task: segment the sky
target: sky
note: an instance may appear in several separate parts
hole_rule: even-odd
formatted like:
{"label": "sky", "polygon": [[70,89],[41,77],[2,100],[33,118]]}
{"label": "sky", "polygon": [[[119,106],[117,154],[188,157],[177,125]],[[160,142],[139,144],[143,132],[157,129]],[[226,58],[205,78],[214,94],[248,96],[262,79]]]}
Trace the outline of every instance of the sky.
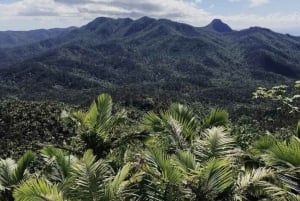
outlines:
{"label": "sky", "polygon": [[0,0],[0,30],[29,30],[43,28],[47,28],[77,26],[82,26],[97,17],[102,16],[116,18],[122,18],[127,17],[135,19],[145,16],[156,18],[165,18],[199,27],[207,25],[211,21],[216,18],[221,19],[226,23],[236,30],[244,29],[253,26],[259,26],[269,28],[275,31],[300,36],[300,0]]}

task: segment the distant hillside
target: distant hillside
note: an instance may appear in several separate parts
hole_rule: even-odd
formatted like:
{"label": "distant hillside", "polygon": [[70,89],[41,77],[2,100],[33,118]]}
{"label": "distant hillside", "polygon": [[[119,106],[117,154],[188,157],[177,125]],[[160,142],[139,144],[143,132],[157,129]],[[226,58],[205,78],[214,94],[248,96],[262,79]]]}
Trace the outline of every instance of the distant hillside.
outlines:
{"label": "distant hillside", "polygon": [[56,37],[73,29],[74,28],[70,28],[64,29],[57,28],[55,29],[47,29],[49,30],[43,29],[28,31],[0,31],[0,48],[8,48],[26,45],[37,42]]}
{"label": "distant hillside", "polygon": [[254,27],[240,31],[235,31],[220,20],[215,20],[207,26],[202,28],[192,26],[163,19],[158,20],[146,17],[137,20],[125,19],[114,19],[101,17],[96,19],[85,26],[67,31],[62,31],[57,36],[18,47],[0,49],[0,96],[15,95],[25,98],[36,99],[56,99],[74,103],[79,103],[101,92],[111,93],[116,99],[121,99],[130,104],[136,100],[143,100],[147,97],[176,101],[202,101],[227,105],[231,103],[244,103],[250,100],[252,90],[259,85],[272,85],[276,83],[288,82],[300,78],[300,38],[287,35],[279,34],[264,28]]}
{"label": "distant hillside", "polygon": [[222,33],[228,32],[232,32],[233,30],[226,24],[221,21],[223,20],[218,19],[214,19],[210,24],[205,27],[206,28],[211,30],[214,31]]}

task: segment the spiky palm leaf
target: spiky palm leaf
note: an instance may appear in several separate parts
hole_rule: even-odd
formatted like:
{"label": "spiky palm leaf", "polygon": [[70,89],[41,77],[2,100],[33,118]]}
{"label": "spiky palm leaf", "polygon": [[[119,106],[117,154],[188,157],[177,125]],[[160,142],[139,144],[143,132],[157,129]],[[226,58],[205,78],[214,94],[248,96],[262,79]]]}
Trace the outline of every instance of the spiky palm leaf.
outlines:
{"label": "spiky palm leaf", "polygon": [[179,168],[174,164],[177,164],[173,161],[171,156],[167,154],[162,150],[158,148],[154,149],[151,149],[145,153],[146,164],[143,168],[146,174],[144,182],[144,190],[143,194],[144,194],[143,200],[183,200],[184,194],[182,186],[184,182],[184,178]]}
{"label": "spiky palm leaf", "polygon": [[259,169],[248,170],[241,172],[238,176],[237,181],[236,179],[234,198],[237,201],[241,201],[248,200],[247,196],[252,195],[250,196],[258,197],[263,194],[263,192],[261,188],[260,190],[259,182],[260,182],[269,178],[273,178],[274,174],[274,173],[271,169],[261,168],[257,168]]}
{"label": "spiky palm leaf", "polygon": [[203,128],[208,128],[222,126],[226,126],[228,122],[228,114],[225,110],[218,108],[214,109],[212,109],[209,115],[207,115],[203,123]]}
{"label": "spiky palm leaf", "polygon": [[200,123],[197,116],[192,109],[184,105],[178,104],[172,104],[169,109],[165,112],[161,114],[162,117],[165,122],[169,122],[171,118],[172,119],[179,123],[181,125],[182,129],[182,133],[184,137],[184,138],[193,139],[195,136]]}
{"label": "spiky palm leaf", "polygon": [[174,148],[175,149],[176,147],[182,149],[187,149],[188,147],[188,143],[187,145],[186,139],[183,134],[183,128],[181,124],[177,121],[171,117],[169,117],[167,124],[168,127],[167,127],[171,134],[172,135],[168,135],[168,137],[169,141]]}
{"label": "spiky palm leaf", "polygon": [[32,161],[35,159],[35,153],[31,151],[27,151],[17,162],[9,158],[5,160],[1,159],[0,162],[0,199],[2,196],[4,200],[8,199],[8,201],[11,196],[12,198],[12,192],[15,187],[23,180],[25,179],[28,174],[27,169]]}
{"label": "spiky palm leaf", "polygon": [[256,155],[261,157],[263,161],[267,163],[268,166],[291,168],[300,166],[300,141],[296,138],[298,137],[293,137],[287,142],[277,141],[272,137],[266,137],[268,138],[263,138],[261,139],[253,145],[252,149],[253,151]]}
{"label": "spiky palm leaf", "polygon": [[191,152],[190,151],[186,151],[178,150],[176,155],[176,159],[175,160],[177,166],[183,170],[181,171],[187,172],[187,173],[193,170],[197,170],[199,168],[199,164],[197,163],[195,155]]}
{"label": "spiky palm leaf", "polygon": [[[231,165],[231,159],[218,159],[212,158],[205,163],[204,163],[202,168],[195,172],[196,174],[196,186],[193,190],[196,195],[196,200],[209,200],[214,201],[227,190],[228,190],[232,187],[234,182],[233,176],[233,171]],[[227,194],[227,198],[229,197]],[[225,199],[225,194],[224,197]]]}
{"label": "spiky palm leaf", "polygon": [[1,159],[0,164],[0,188],[5,189],[9,189],[11,188],[22,181],[26,175],[26,171],[31,162],[35,159],[36,154],[35,153],[31,151],[26,151],[28,152],[24,153],[22,157],[16,162],[13,160],[9,158],[5,160]]}
{"label": "spiky palm leaf", "polygon": [[190,142],[197,136],[200,125],[198,118],[194,111],[188,107],[180,104],[172,104],[167,111],[162,111],[158,116],[152,112],[147,113],[144,117],[143,123],[143,127],[147,130],[155,134],[159,133],[159,138],[163,141],[167,141],[167,146],[171,146],[175,150],[177,146],[181,149],[187,149]]}
{"label": "spiky palm leaf", "polygon": [[12,179],[14,184],[16,184],[23,180],[26,175],[26,172],[25,172],[29,166],[31,162],[35,159],[36,155],[35,153],[31,151],[26,151],[17,162],[16,167],[12,175]]}
{"label": "spiky palm leaf", "polygon": [[145,114],[143,120],[143,126],[145,130],[156,132],[160,132],[164,131],[164,123],[160,117],[156,114],[154,112],[150,111]]}
{"label": "spiky palm leaf", "polygon": [[12,175],[13,175],[15,170],[17,166],[16,162],[13,160],[9,158],[4,160],[2,159],[1,158],[0,165],[0,190],[3,191],[7,189],[10,189],[11,185],[15,182],[12,181]]}
{"label": "spiky palm leaf", "polygon": [[289,167],[299,167],[300,165],[300,141],[297,140],[293,138],[291,138],[289,143],[286,143],[282,142],[278,143],[272,147],[270,149],[267,155],[269,155],[267,157],[263,157],[263,160],[267,162],[269,165],[273,165],[276,166],[281,165]]}
{"label": "spiky palm leaf", "polygon": [[296,135],[299,139],[300,137],[300,121],[298,121],[296,131]]}
{"label": "spiky palm leaf", "polygon": [[170,155],[169,155],[162,150],[158,148],[156,149],[150,149],[146,154],[146,158],[149,169],[148,169],[152,175],[152,176],[156,175],[157,178],[159,178],[164,181],[173,183],[177,183],[182,181],[182,176],[177,168],[175,167]]}
{"label": "spiky palm leaf", "polygon": [[87,151],[82,158],[73,165],[72,166],[72,170],[71,177],[66,185],[69,189],[65,187],[65,194],[72,200],[88,201],[90,200],[113,201],[119,200],[118,201],[130,199],[137,197],[136,193],[136,188],[133,188],[137,182],[141,181],[143,174],[142,172],[135,173],[133,165],[129,163],[125,165],[120,169],[115,176],[112,169],[108,163],[101,159],[96,161],[96,158],[91,151]]}
{"label": "spiky palm leaf", "polygon": [[263,181],[262,181],[258,183],[258,185],[261,189],[262,188],[265,194],[270,200],[275,201],[298,201],[300,200],[300,196],[291,192],[290,189],[286,188],[283,186],[281,187],[269,182]]}
{"label": "spiky palm leaf", "polygon": [[47,166],[50,166],[51,170],[50,175],[51,180],[61,183],[63,183],[66,178],[70,177],[72,168],[72,164],[73,164],[77,161],[76,157],[66,153],[63,150],[49,146],[48,147],[44,147],[41,151],[42,155]]}
{"label": "spiky palm leaf", "polygon": [[95,100],[92,104],[87,112],[88,113],[79,113],[76,115],[88,129],[92,130],[97,129],[98,126],[99,128],[99,124],[104,124],[108,121],[110,120],[112,112],[112,101],[111,97],[107,94],[100,94]]}
{"label": "spiky palm leaf", "polygon": [[38,178],[40,179],[31,179],[27,181],[22,184],[14,191],[13,195],[16,201],[65,201],[64,197],[63,196],[63,192],[60,191],[57,185],[54,185],[50,183],[50,182],[43,178]]}
{"label": "spiky palm leaf", "polygon": [[[92,104],[89,109],[86,113],[80,111],[73,114],[81,123],[81,127],[83,132],[82,137],[86,143],[88,149],[92,149],[100,157],[104,157],[112,148],[112,144],[116,144],[113,142],[121,137],[115,133],[117,126],[124,123],[126,114],[125,110],[124,110],[113,115],[112,112],[112,100],[110,96],[106,94],[100,94],[95,100]],[[128,137],[123,139],[128,140]],[[121,144],[120,141],[117,144]]]}
{"label": "spiky palm leaf", "polygon": [[258,169],[247,170],[240,173],[236,181],[234,199],[237,201],[241,201],[250,200],[254,198],[258,199],[267,197],[269,200],[288,201],[293,200],[297,201],[297,195],[291,192],[291,188],[294,188],[295,185],[293,181],[286,177],[282,176],[277,172],[269,168],[256,168]]}
{"label": "spiky palm leaf", "polygon": [[[280,141],[271,136],[261,137],[257,142],[255,142],[251,148],[251,152],[257,157],[261,159],[268,167],[276,169],[276,180],[282,185],[279,186],[263,182],[261,183],[267,185],[266,190],[268,190],[270,194],[269,196],[274,200],[292,200],[298,199],[292,192],[300,193],[299,184],[299,177],[300,171],[299,167],[300,163],[300,142],[298,138],[294,136],[286,141]],[[276,199],[275,199],[274,195],[277,195]],[[275,193],[276,190],[279,193]]]}
{"label": "spiky palm leaf", "polygon": [[119,200],[136,199],[139,197],[136,193],[136,189],[133,188],[135,184],[141,181],[143,176],[143,172],[139,172],[137,173],[132,175],[133,165],[129,163],[126,163],[119,171],[106,185],[105,190],[105,196],[100,200],[107,201],[115,201]]}
{"label": "spiky palm leaf", "polygon": [[117,113],[114,117],[112,114],[112,101],[111,97],[107,94],[100,94],[95,100],[92,104],[87,112],[85,113],[79,111],[79,112],[74,113],[75,117],[77,117],[82,123],[82,124],[88,128],[88,130],[95,133],[105,140],[107,140],[109,137],[108,133],[119,123],[124,119],[124,116],[125,112]]}
{"label": "spiky palm leaf", "polygon": [[72,197],[74,201],[75,200],[98,200],[103,197],[104,197],[105,193],[105,183],[109,180],[113,173],[112,169],[106,161],[102,160],[97,161],[91,150],[89,150],[84,153],[84,156],[73,165],[72,168],[70,189],[67,193],[68,197]]}
{"label": "spiky palm leaf", "polygon": [[206,129],[203,133],[203,138],[201,139],[195,140],[195,141],[193,145],[194,152],[198,160],[203,161],[207,160],[207,159],[215,157],[218,158],[232,155],[238,153],[238,151],[236,147],[235,139],[234,138],[230,136],[229,132],[223,127],[214,127],[210,129]]}
{"label": "spiky palm leaf", "polygon": [[275,137],[271,136],[272,135],[269,135],[261,137],[260,136],[259,140],[258,140],[252,144],[251,149],[251,153],[255,155],[258,155],[263,154],[277,143]]}

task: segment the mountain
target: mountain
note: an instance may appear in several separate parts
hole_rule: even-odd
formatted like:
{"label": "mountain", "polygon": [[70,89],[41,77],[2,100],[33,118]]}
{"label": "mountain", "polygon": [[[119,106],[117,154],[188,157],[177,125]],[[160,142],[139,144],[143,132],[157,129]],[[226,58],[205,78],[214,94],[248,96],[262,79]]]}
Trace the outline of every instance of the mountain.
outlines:
{"label": "mountain", "polygon": [[64,30],[56,36],[22,46],[0,48],[0,96],[16,95],[23,98],[36,99],[52,99],[75,103],[79,103],[101,92],[107,92],[113,95],[116,100],[124,100],[126,104],[137,104],[144,105],[143,101],[152,98],[168,101],[203,101],[215,104],[246,103],[251,99],[251,93],[258,85],[270,86],[280,82],[288,83],[300,78],[300,38],[287,35],[280,34],[264,28],[254,27],[236,32],[220,20],[213,20],[207,27],[196,27],[164,19],[155,19],[144,17],[137,20],[127,19],[115,19],[100,17],[82,27]]}
{"label": "mountain", "polygon": [[210,24],[206,26],[206,28],[211,30],[214,31],[222,33],[228,32],[232,32],[233,30],[226,24],[221,21],[223,20],[218,19],[214,19]]}
{"label": "mountain", "polygon": [[65,28],[47,29],[49,30],[43,29],[28,31],[0,31],[0,48],[9,48],[26,45],[37,42],[56,37],[60,35],[73,29],[75,27],[71,27],[69,28]]}

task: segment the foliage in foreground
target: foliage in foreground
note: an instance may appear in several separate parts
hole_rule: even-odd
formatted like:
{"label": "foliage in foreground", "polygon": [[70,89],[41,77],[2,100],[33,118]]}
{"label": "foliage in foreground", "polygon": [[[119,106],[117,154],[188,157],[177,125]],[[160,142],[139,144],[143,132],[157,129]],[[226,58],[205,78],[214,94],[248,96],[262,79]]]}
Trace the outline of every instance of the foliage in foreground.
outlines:
{"label": "foliage in foreground", "polygon": [[[124,123],[125,113],[117,113],[113,114],[111,97],[103,93],[93,103],[87,112],[78,112],[68,117],[76,122],[80,130],[80,134],[89,149],[82,154],[73,153],[50,146],[44,147],[37,156],[32,152],[25,153],[16,164],[11,158],[1,160],[0,167],[0,200],[35,201],[43,200],[52,201],[106,201],[110,200],[121,201],[134,200],[162,201],[191,200],[200,201],[204,200],[211,201],[226,200],[231,201],[251,201],[258,200],[271,201],[275,200],[286,201],[300,200],[299,194],[300,174],[300,139],[295,135],[285,139],[277,139],[272,136],[262,136],[246,149],[241,148],[228,123],[228,114],[220,109],[215,109],[202,119],[189,107],[179,104],[173,104],[166,110],[159,113],[150,112],[145,115],[140,126],[135,128],[139,133],[119,132],[120,123]],[[39,160],[40,167],[32,169],[30,165]]]}

